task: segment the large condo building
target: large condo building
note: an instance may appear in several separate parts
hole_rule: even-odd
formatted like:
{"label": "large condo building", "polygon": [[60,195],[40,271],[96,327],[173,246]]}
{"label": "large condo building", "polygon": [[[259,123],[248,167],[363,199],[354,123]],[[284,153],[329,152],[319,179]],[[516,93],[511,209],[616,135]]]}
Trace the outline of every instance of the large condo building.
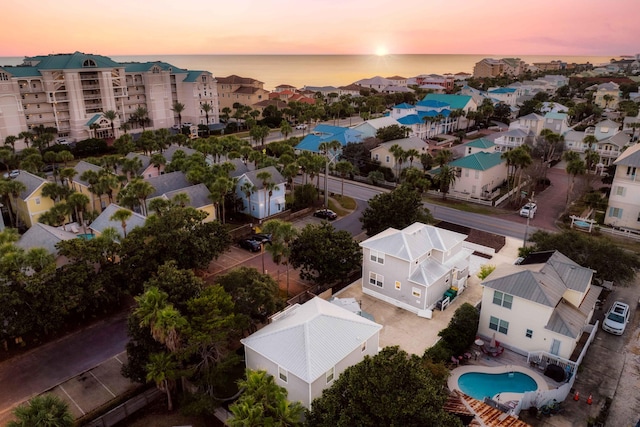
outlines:
{"label": "large condo building", "polygon": [[[76,52],[72,54],[58,54],[25,58],[23,64],[16,66],[0,66],[0,142],[10,135],[17,136],[24,131],[32,131],[39,127],[56,128],[59,136],[76,142],[90,137],[114,138],[125,132],[119,127],[126,122],[133,133],[142,129],[142,122],[135,118],[145,112],[148,119],[144,124],[145,129],[168,128],[178,123],[178,115],[173,107],[176,102],[184,106],[181,115],[182,123],[206,124],[219,123],[219,110],[216,80],[210,72],[185,70],[164,62],[120,63],[105,56]],[[113,122],[104,114],[108,111],[116,112]],[[211,105],[208,114],[201,108],[205,104]]]}

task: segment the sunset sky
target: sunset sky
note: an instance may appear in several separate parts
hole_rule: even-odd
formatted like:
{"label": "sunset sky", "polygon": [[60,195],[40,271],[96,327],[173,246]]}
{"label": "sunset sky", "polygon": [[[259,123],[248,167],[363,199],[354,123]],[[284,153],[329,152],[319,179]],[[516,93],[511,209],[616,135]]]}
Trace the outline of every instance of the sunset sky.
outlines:
{"label": "sunset sky", "polygon": [[20,0],[3,0],[0,22],[0,56],[20,56],[79,51],[107,55],[202,54],[453,54],[536,55],[619,55],[640,53],[640,0],[540,0],[536,1],[506,0],[251,0],[220,1],[210,0],[110,0],[106,1],[66,0],[27,2]]}

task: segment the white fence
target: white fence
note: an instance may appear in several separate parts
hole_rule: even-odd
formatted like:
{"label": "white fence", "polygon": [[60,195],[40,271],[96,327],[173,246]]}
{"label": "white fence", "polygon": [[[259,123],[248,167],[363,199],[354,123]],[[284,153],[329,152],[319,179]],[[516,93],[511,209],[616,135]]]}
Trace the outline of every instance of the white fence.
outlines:
{"label": "white fence", "polygon": [[[493,206],[493,202],[490,200],[483,200],[473,196],[469,195],[465,195],[461,193],[447,193],[446,197],[450,199],[460,200],[488,206]],[[442,192],[435,190],[430,190],[426,193],[433,196],[442,197]]]}
{"label": "white fence", "polygon": [[605,233],[610,234],[615,236],[629,238],[638,241],[640,241],[640,234],[638,234],[638,232],[630,230],[620,230],[604,227],[600,227],[599,231]]}

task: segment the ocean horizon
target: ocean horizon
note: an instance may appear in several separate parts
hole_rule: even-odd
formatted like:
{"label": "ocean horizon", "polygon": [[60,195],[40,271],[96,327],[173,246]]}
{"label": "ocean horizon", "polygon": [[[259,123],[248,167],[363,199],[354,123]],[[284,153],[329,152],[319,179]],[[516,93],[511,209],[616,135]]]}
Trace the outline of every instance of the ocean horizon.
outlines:
{"label": "ocean horizon", "polygon": [[[389,54],[384,56],[370,55],[134,55],[105,55],[118,62],[144,62],[163,61],[182,69],[209,71],[216,77],[225,77],[231,75],[254,78],[264,83],[264,89],[271,90],[283,83],[299,88],[306,86],[345,86],[361,79],[377,76],[388,77],[392,76],[413,77],[422,74],[438,74],[463,72],[472,73],[474,65],[484,58],[518,57],[529,64],[559,60],[569,63],[589,63],[597,65],[609,62],[611,58],[618,58],[619,55],[605,56],[520,55],[511,56],[499,55],[418,54]],[[22,64],[24,57],[0,57],[0,64],[5,66]]]}

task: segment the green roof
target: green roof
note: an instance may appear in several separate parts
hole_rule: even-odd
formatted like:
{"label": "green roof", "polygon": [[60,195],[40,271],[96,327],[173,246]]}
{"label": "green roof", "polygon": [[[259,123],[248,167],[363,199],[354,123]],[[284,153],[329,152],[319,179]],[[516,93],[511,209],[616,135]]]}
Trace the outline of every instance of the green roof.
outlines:
{"label": "green roof", "polygon": [[197,78],[201,76],[203,72],[201,71],[188,71],[188,75],[184,78],[183,82],[196,82]]}
{"label": "green roof", "polygon": [[155,61],[151,62],[128,62],[120,64],[124,67],[126,72],[145,72],[151,70],[152,66],[157,66],[164,71],[170,70],[175,73],[187,72],[187,70],[177,67],[165,62],[159,61]]}
{"label": "green roof", "polygon": [[462,109],[466,107],[468,103],[473,97],[466,95],[439,94],[430,93],[425,96],[422,100],[434,100],[440,102],[446,103],[450,105],[452,109]]}
{"label": "green roof", "polygon": [[4,67],[0,67],[0,69],[13,76],[18,77],[30,77],[41,76],[40,71],[36,67],[24,66],[8,66]]}
{"label": "green roof", "polygon": [[95,114],[86,124],[86,126],[90,126],[94,123],[100,118],[102,114],[98,113],[100,114]]}
{"label": "green roof", "polygon": [[453,167],[457,167],[484,171],[492,168],[506,161],[500,157],[502,153],[498,152],[490,153],[484,152],[475,153],[453,161],[448,164]]}
{"label": "green roof", "polygon": [[38,56],[25,58],[25,63],[31,63],[39,69],[78,69],[113,68],[117,68],[121,66],[120,64],[107,57],[101,55],[87,54],[79,52],[71,54],[58,54]]}
{"label": "green roof", "polygon": [[490,148],[495,146],[495,143],[487,139],[483,138],[478,138],[480,139],[473,140],[466,144],[469,147],[479,148],[483,149]]}

